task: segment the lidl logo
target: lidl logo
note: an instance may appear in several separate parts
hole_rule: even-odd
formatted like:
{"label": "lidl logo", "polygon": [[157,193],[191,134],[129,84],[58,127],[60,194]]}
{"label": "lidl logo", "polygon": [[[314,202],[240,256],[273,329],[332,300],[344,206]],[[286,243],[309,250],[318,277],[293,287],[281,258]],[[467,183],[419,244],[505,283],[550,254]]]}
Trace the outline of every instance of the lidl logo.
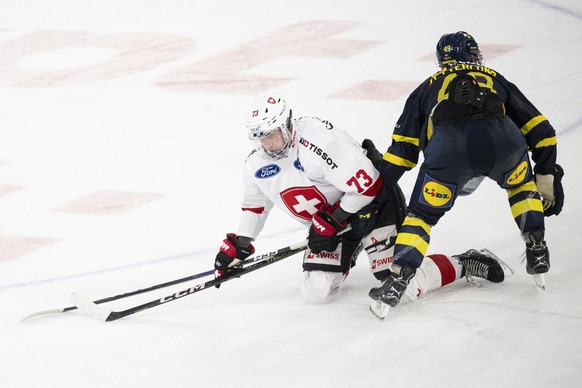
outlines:
{"label": "lidl logo", "polygon": [[436,181],[427,175],[426,175],[419,200],[423,204],[438,208],[445,207],[451,207],[454,194],[455,186],[448,184],[443,184]]}
{"label": "lidl logo", "polygon": [[528,161],[524,159],[518,166],[515,170],[511,172],[507,175],[506,184],[512,186],[521,184],[528,175]]}

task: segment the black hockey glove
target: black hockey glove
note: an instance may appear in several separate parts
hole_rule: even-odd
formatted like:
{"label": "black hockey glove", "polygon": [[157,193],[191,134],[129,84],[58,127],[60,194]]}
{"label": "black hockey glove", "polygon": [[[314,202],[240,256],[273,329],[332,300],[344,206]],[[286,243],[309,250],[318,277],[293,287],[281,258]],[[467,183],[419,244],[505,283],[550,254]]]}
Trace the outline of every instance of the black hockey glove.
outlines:
{"label": "black hockey glove", "polygon": [[372,162],[374,166],[378,169],[378,166],[381,162],[383,158],[381,153],[378,150],[372,140],[368,139],[365,139],[362,143],[362,147],[367,150],[367,154],[366,155]]}
{"label": "black hockey glove", "polygon": [[[547,218],[552,215],[558,215],[562,210],[564,203],[564,199],[565,197],[563,187],[561,182],[564,175],[564,170],[560,165],[556,164],[551,174],[547,174],[554,179],[551,183],[551,187],[543,187],[543,177],[547,178],[548,176],[536,174],[536,183],[544,204],[544,214]],[[548,202],[547,193],[543,192],[544,190],[553,194]]]}
{"label": "black hockey glove", "polygon": [[[215,270],[214,273],[216,278],[227,276],[236,276],[236,274],[242,270],[242,261],[255,252],[254,246],[250,243],[246,246],[245,246],[239,242],[240,237],[233,233],[228,233],[223,241],[215,260],[214,266]],[[220,284],[215,287],[220,288]]]}
{"label": "black hockey glove", "polygon": [[335,219],[332,215],[325,211],[319,211],[312,217],[312,224],[309,231],[308,242],[308,246],[311,251],[316,254],[324,251],[331,252],[335,251],[339,244],[341,238],[336,234],[346,228],[347,223],[341,223]]}
{"label": "black hockey glove", "polygon": [[407,169],[407,168],[393,164],[384,160],[382,155],[375,146],[372,140],[366,138],[362,143],[362,147],[367,150],[367,156],[372,162],[374,166],[380,173],[384,181],[384,186],[390,187],[397,183]]}

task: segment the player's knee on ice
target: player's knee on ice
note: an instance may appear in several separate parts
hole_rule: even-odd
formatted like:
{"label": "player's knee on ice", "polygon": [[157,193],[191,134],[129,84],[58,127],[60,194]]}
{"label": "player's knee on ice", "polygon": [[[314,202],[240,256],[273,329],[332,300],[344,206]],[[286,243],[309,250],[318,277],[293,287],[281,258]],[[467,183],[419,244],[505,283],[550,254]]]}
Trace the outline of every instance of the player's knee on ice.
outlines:
{"label": "player's knee on ice", "polygon": [[301,290],[305,301],[314,304],[320,304],[332,302],[340,295],[340,288],[345,278],[344,274],[340,272],[312,271],[303,271],[303,280]]}

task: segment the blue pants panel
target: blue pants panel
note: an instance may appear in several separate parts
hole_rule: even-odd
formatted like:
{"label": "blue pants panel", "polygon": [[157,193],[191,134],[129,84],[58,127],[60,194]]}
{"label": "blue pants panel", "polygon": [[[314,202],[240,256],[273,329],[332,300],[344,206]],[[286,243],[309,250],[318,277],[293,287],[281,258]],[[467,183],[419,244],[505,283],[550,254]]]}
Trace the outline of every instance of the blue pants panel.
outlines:
{"label": "blue pants panel", "polygon": [[505,116],[499,116],[442,123],[433,129],[433,134],[424,151],[424,157],[409,204],[409,211],[434,226],[445,212],[451,209],[458,194],[458,189],[463,187],[472,178],[484,175],[494,180],[503,188],[513,187],[507,181],[507,176],[525,161],[528,168],[515,186],[525,183],[533,178],[525,139],[515,124]]}

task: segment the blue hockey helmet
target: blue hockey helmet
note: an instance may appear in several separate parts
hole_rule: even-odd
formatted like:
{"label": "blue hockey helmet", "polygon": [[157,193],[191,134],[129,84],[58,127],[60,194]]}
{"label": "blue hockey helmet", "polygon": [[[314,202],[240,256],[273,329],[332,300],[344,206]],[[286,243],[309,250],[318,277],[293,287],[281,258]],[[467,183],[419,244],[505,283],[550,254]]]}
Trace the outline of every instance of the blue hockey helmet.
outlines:
{"label": "blue hockey helmet", "polygon": [[457,62],[478,64],[482,64],[482,54],[476,41],[471,35],[463,31],[457,31],[459,32],[450,33],[443,35],[439,40],[436,47],[436,56],[440,67]]}

